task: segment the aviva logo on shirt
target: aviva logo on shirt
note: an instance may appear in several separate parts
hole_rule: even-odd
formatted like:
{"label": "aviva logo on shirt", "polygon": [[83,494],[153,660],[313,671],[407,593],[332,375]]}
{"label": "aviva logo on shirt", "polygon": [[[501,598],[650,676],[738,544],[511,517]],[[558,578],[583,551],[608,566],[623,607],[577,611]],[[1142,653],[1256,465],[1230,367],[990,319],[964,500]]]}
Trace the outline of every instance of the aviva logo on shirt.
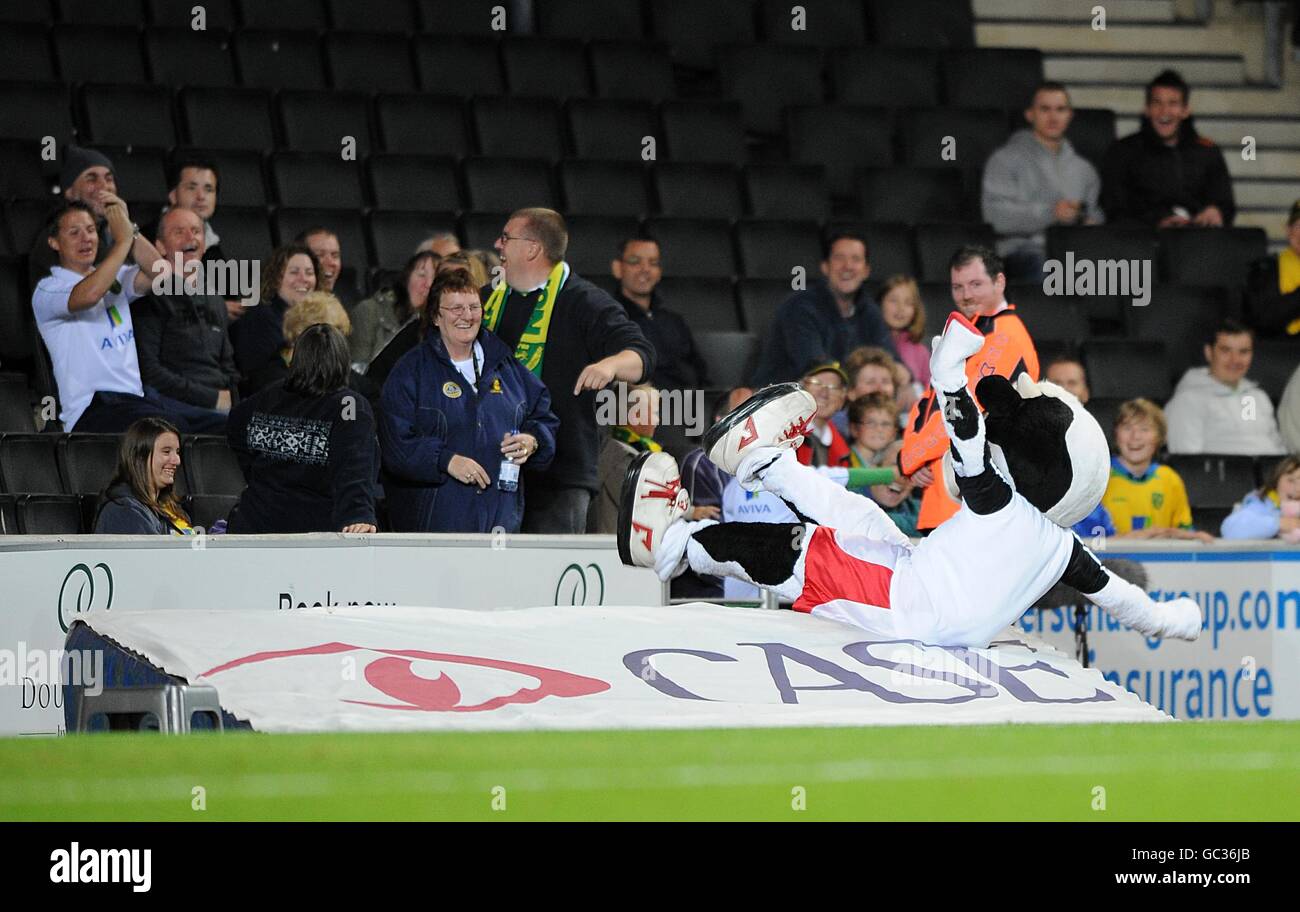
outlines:
{"label": "aviva logo on shirt", "polygon": [[[132,329],[126,332],[104,337],[101,341],[101,350],[114,348],[114,337],[118,345],[124,346],[133,341],[134,334]],[[124,325],[124,320],[116,305],[111,305],[106,308],[106,315],[111,329],[116,330]]]}

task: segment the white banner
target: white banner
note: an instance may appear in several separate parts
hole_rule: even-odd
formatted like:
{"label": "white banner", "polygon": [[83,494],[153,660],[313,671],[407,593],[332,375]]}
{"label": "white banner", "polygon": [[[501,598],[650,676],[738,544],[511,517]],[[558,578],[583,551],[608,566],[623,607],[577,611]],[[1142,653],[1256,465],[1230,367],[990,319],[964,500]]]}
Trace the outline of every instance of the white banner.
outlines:
{"label": "white banner", "polygon": [[670,607],[549,607],[487,612],[433,608],[346,608],[277,612],[231,610],[96,612],[82,618],[92,629],[171,674],[216,687],[224,708],[262,731],[606,729],[746,726],[1165,721],[1168,717],[1036,639],[1010,634],[985,650],[927,647],[909,642],[866,642],[856,628],[792,612],[696,604]]}

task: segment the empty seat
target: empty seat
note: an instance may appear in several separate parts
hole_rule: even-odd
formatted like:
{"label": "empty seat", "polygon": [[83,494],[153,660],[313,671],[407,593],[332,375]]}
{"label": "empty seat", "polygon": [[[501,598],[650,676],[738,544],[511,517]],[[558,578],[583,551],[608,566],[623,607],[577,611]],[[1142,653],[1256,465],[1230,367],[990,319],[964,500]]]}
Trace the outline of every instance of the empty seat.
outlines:
{"label": "empty seat", "polygon": [[670,46],[675,63],[698,69],[707,69],[715,66],[714,47],[725,44],[751,44],[756,40],[752,4],[747,0],[724,3],[700,3],[695,0],[656,0],[649,5],[652,18],[654,36]]}
{"label": "empty seat", "polygon": [[857,185],[861,211],[870,221],[913,223],[929,221],[959,221],[963,214],[961,173],[955,168],[896,167],[883,169],[864,169],[859,175]]}
{"label": "empty seat", "polygon": [[745,210],[736,168],[731,164],[663,162],[654,168],[654,179],[660,214],[671,217],[685,217],[735,219],[743,215]]}
{"label": "empty seat", "polygon": [[[1053,340],[1065,342],[1077,347],[1088,339],[1089,329],[1086,317],[1072,298],[1061,296],[1050,296],[1043,293],[1041,286],[1029,284],[1009,286],[1006,291],[1006,299],[1015,306],[1018,314],[1033,340]],[[1046,368],[1046,363],[1040,357],[1040,366]]]}
{"label": "empty seat", "polygon": [[334,31],[326,37],[325,52],[333,87],[337,89],[366,92],[389,91],[413,91],[417,85],[406,41],[389,34],[346,32]]}
{"label": "empty seat", "polygon": [[372,248],[375,254],[374,260],[381,269],[402,270],[421,242],[436,232],[456,232],[456,218],[454,213],[425,210],[420,212],[390,212],[372,211],[368,220]]}
{"label": "empty seat", "polygon": [[34,535],[59,535],[78,534],[83,531],[83,512],[80,498],[74,495],[33,494],[18,498],[16,506],[18,525],[23,534]]}
{"label": "empty seat", "polygon": [[[683,316],[693,332],[710,331],[722,331],[733,332],[742,330],[731,281],[721,278],[682,277],[667,274],[655,289],[666,305]],[[665,270],[670,270],[669,264],[663,263]]]}
{"label": "empty seat", "polygon": [[604,39],[641,38],[644,29],[640,0],[604,0],[596,11],[588,0],[539,0],[535,5],[540,33],[547,36],[585,40]]}
{"label": "empty seat", "polygon": [[414,10],[410,0],[368,0],[364,3],[358,3],[353,0],[325,0],[330,20],[336,33],[366,31],[394,34],[409,34],[415,30]]}
{"label": "empty seat", "polygon": [[742,272],[745,277],[794,279],[802,268],[805,279],[819,275],[818,266],[822,258],[820,244],[819,230],[815,222],[742,220],[737,223],[735,231]]}
{"label": "empty seat", "polygon": [[903,163],[915,166],[932,167],[953,166],[973,170],[982,169],[989,155],[1006,141],[1009,131],[1005,113],[1000,110],[985,110],[936,108],[904,111],[900,114],[899,123]]}
{"label": "empty seat", "polygon": [[1259,384],[1275,406],[1279,403],[1286,386],[1293,373],[1300,364],[1300,356],[1294,339],[1272,339],[1267,338],[1255,340],[1251,365],[1248,376]]}
{"label": "empty seat", "polygon": [[873,47],[834,50],[831,59],[834,97],[839,103],[849,105],[925,108],[939,104],[939,78],[936,55],[932,51]]}
{"label": "empty seat", "polygon": [[[467,212],[462,215],[460,236],[467,248],[492,249],[509,218],[509,210],[488,212]],[[571,261],[572,253],[565,257]]]}
{"label": "empty seat", "polygon": [[824,171],[820,165],[757,164],[744,168],[744,181],[752,215],[761,218],[822,221],[829,215],[830,203],[826,188]]}
{"label": "empty seat", "polygon": [[186,87],[179,92],[179,109],[182,128],[189,144],[196,147],[221,150],[232,149],[270,149],[276,146],[268,92],[258,89],[233,89]]}
{"label": "empty seat", "polygon": [[976,244],[993,247],[996,240],[991,227],[983,224],[926,224],[915,226],[914,235],[920,280],[927,282],[945,282],[950,280],[949,262],[954,252],[963,245]]}
{"label": "empty seat", "polygon": [[319,207],[359,209],[365,206],[360,163],[353,161],[344,161],[336,154],[320,153],[278,152],[271,158],[271,171],[279,202],[285,206],[302,208]]}
{"label": "empty seat", "polygon": [[1046,233],[1046,250],[1048,258],[1060,261],[1065,271],[1069,272],[1069,266],[1088,259],[1094,263],[1106,260],[1150,261],[1151,275],[1153,283],[1158,276],[1157,261],[1158,240],[1155,230],[1142,228],[1113,228],[1106,226],[1084,226],[1078,227],[1050,226]]}
{"label": "empty seat", "polygon": [[375,206],[382,209],[438,211],[456,211],[463,208],[454,159],[409,155],[376,154],[369,157],[366,166]]}
{"label": "empty seat", "polygon": [[1029,106],[1034,89],[1043,79],[1042,51],[1030,48],[1001,48],[982,47],[951,50],[941,55],[940,60],[946,103],[952,106],[973,108],[986,107],[1021,111]]}
{"label": "empty seat", "polygon": [[855,169],[866,167],[886,167],[894,164],[893,121],[891,113],[884,109],[841,106],[797,106],[786,109],[786,131],[792,161],[808,164],[824,164],[827,184],[831,193],[837,196],[852,195]]}
{"label": "empty seat", "polygon": [[478,137],[479,150],[482,155],[508,158],[525,156],[555,162],[563,155],[563,149],[558,110],[554,102],[538,99],[494,98],[476,98],[472,104],[472,117]]}
{"label": "empty seat", "polygon": [[52,49],[46,27],[38,24],[6,24],[0,31],[0,80],[40,80],[53,81],[58,78]]}
{"label": "empty seat", "polygon": [[675,92],[674,78],[668,49],[664,45],[650,42],[616,41],[592,41],[587,50],[594,82],[595,94],[604,98],[638,100],[658,102],[673,96]]}
{"label": "empty seat", "polygon": [[[48,216],[55,206],[55,202],[43,200],[16,200],[4,204],[5,218],[13,244],[13,254],[22,257],[27,256],[39,232],[44,231]],[[26,301],[30,308],[30,296]]]}
{"label": "empty seat", "polygon": [[554,38],[528,38],[506,38],[501,45],[501,53],[508,91],[513,96],[530,96],[557,99],[588,96],[590,89],[584,52],[580,42]]}
{"label": "empty seat", "polygon": [[821,54],[818,49],[810,48],[752,45],[719,49],[719,63],[723,93],[741,102],[745,126],[752,131],[773,134],[781,131],[783,111],[787,106],[817,104],[823,100]]}
{"label": "empty seat", "polygon": [[881,282],[894,275],[917,276],[919,270],[916,264],[911,233],[907,225],[888,223],[867,223],[837,221],[828,223],[825,234],[827,239],[842,231],[862,238],[866,242],[868,259],[872,272],[872,282]]}
{"label": "empty seat", "polygon": [[338,237],[344,266],[353,270],[356,275],[365,275],[370,265],[361,217],[358,212],[350,209],[300,209],[284,207],[275,212],[274,221],[279,245],[288,244],[303,231],[318,226],[326,227]]}
{"label": "empty seat", "polygon": [[22,140],[0,140],[0,162],[4,162],[4,166],[0,171],[0,200],[13,198],[39,200],[49,199],[54,177],[50,163],[42,162],[40,143]]}
{"label": "empty seat", "polygon": [[418,37],[414,45],[417,71],[421,87],[426,92],[460,95],[464,97],[480,95],[500,95],[505,92],[505,86],[495,41],[475,38],[442,38]]}
{"label": "empty seat", "polygon": [[32,309],[24,251],[23,258],[7,257],[0,260],[0,364],[9,365],[13,362],[27,363],[32,358],[31,337]]}
{"label": "empty seat", "polygon": [[1162,230],[1159,234],[1164,274],[1169,281],[1191,286],[1223,286],[1242,289],[1248,281],[1250,265],[1267,254],[1267,235],[1261,227],[1236,228],[1187,228]]}
{"label": "empty seat", "polygon": [[194,8],[197,4],[203,7],[203,21],[208,29],[232,30],[237,25],[234,9],[234,0],[203,0],[203,4],[178,2],[174,0],[147,0],[150,20],[155,26],[192,28],[196,20]]}
{"label": "empty seat", "polygon": [[[1251,456],[1206,454],[1168,454],[1164,460],[1182,479],[1191,505],[1195,508],[1231,508],[1249,491],[1255,487],[1255,458]],[[1206,530],[1217,535],[1219,529],[1215,528]]]}
{"label": "empty seat", "polygon": [[285,91],[280,93],[277,105],[286,146],[295,150],[327,152],[338,156],[345,147],[343,143],[348,138],[355,140],[355,153],[358,160],[371,151],[371,134],[366,96],[354,93]]}
{"label": "empty seat", "polygon": [[974,21],[970,3],[965,0],[867,0],[872,33],[876,42],[884,45],[912,48],[936,48],[940,49],[967,48],[974,46]]}
{"label": "empty seat", "polygon": [[186,500],[185,506],[193,526],[197,528],[210,529],[220,520],[226,520],[238,501],[238,495],[193,495]]}
{"label": "empty seat", "polygon": [[707,367],[711,383],[728,388],[741,385],[751,373],[757,359],[759,339],[751,332],[725,332],[707,331],[695,333],[696,348]]}
{"label": "empty seat", "polygon": [[24,374],[5,374],[0,376],[0,433],[32,433],[36,431],[30,393]]}
{"label": "empty seat", "polygon": [[584,161],[571,161],[563,162],[559,169],[559,178],[567,213],[595,215],[642,215],[650,213],[650,207],[643,166],[634,162]]}
{"label": "empty seat", "polygon": [[42,142],[45,136],[68,137],[75,134],[67,86],[57,83],[8,83],[0,94],[0,136]]}
{"label": "empty seat", "polygon": [[145,49],[153,82],[163,85],[198,85],[231,86],[235,85],[235,72],[228,33],[215,28],[199,31],[188,29],[154,29],[145,31]]}
{"label": "empty seat", "polygon": [[1163,342],[1156,340],[1092,339],[1084,348],[1085,365],[1092,394],[1097,397],[1127,399],[1142,396],[1163,404],[1169,397],[1171,388],[1166,365],[1166,351]]}
{"label": "empty seat", "polygon": [[[1088,412],[1095,418],[1105,434],[1108,445],[1113,452],[1115,448],[1114,431],[1114,423],[1120,407],[1124,400],[1116,398],[1099,398],[1093,393],[1085,407]],[[1039,355],[1040,365],[1044,366],[1049,362],[1040,350]]]}
{"label": "empty seat", "polygon": [[729,224],[722,220],[663,218],[647,219],[645,225],[650,234],[658,240],[664,263],[671,263],[672,275],[729,278],[737,273]]}
{"label": "empty seat", "polygon": [[138,215],[134,203],[166,203],[169,190],[168,180],[167,156],[163,149],[140,146],[113,146],[96,144],[96,149],[108,156],[113,163],[114,176],[121,195],[133,204],[131,210],[133,217]]}
{"label": "empty seat", "polygon": [[64,83],[111,82],[122,84],[147,83],[139,33],[135,27],[90,25],[81,26],[60,25],[54,27],[51,34],[61,79]]}
{"label": "empty seat", "polygon": [[226,257],[265,262],[275,246],[266,208],[258,206],[242,207],[228,206],[221,204],[213,217],[213,226],[221,238],[221,248]]}
{"label": "empty seat", "polygon": [[1116,139],[1116,118],[1114,110],[1099,108],[1074,108],[1071,121],[1065,135],[1073,146],[1076,152],[1085,158],[1100,172],[1105,153]]}
{"label": "empty seat", "polygon": [[722,162],[734,165],[747,159],[740,105],[734,102],[691,102],[665,102],[661,111],[665,138],[667,139],[669,156],[676,161],[703,162]]}
{"label": "empty seat", "polygon": [[629,215],[599,216],[566,214],[569,242],[566,260],[575,271],[587,278],[609,274],[611,267],[611,262],[619,256],[623,241],[638,234],[638,219]]}
{"label": "empty seat", "polygon": [[243,25],[248,28],[323,31],[328,25],[322,0],[277,0],[273,3],[260,2],[260,0],[240,0]]}
{"label": "empty seat", "polygon": [[472,147],[460,99],[453,97],[439,97],[422,94],[381,94],[375,100],[376,121],[383,147],[389,152],[462,157],[471,153]]}
{"label": "empty seat", "polygon": [[121,437],[115,434],[83,434],[73,433],[61,437],[58,450],[66,492],[73,494],[98,494],[106,488],[116,469]]}
{"label": "empty seat", "polygon": [[138,85],[86,85],[81,92],[84,130],[79,139],[84,143],[123,145],[135,144],[167,148],[176,144],[176,136],[172,121],[171,102],[169,91],[162,86]]}
{"label": "empty seat", "polygon": [[647,138],[657,141],[658,124],[652,108],[645,102],[586,99],[574,99],[568,106],[568,117],[575,155],[583,158],[632,161],[642,161]]}
{"label": "empty seat", "polygon": [[48,24],[55,19],[53,0],[30,0],[20,4],[7,4],[0,8],[0,21],[7,23],[20,23],[18,22]]}
{"label": "empty seat", "polygon": [[764,36],[767,41],[779,44],[805,44],[818,47],[860,45],[866,41],[866,26],[863,6],[860,0],[820,0],[795,7],[786,0],[760,0],[760,16]]}
{"label": "empty seat", "polygon": [[64,489],[56,453],[57,435],[35,434],[6,434],[0,437],[0,486],[6,493],[17,494],[33,493],[50,494],[63,493]]}
{"label": "empty seat", "polygon": [[188,438],[184,447],[183,454],[190,491],[195,495],[239,495],[245,487],[245,480],[236,458],[223,437],[211,435],[202,435]]}
{"label": "empty seat", "polygon": [[424,32],[442,35],[500,35],[502,25],[508,30],[514,27],[508,16],[500,14],[501,0],[458,0],[450,4],[445,0],[416,0],[421,28]]}
{"label": "empty seat", "polygon": [[1123,311],[1127,319],[1127,334],[1133,338],[1165,341],[1171,379],[1176,381],[1187,368],[1204,365],[1203,347],[1208,336],[1227,315],[1226,297],[1221,289],[1163,285],[1155,287],[1147,306],[1124,305]]}
{"label": "empty seat", "polygon": [[739,280],[736,285],[739,306],[745,329],[760,339],[765,338],[774,319],[776,312],[780,305],[794,293],[789,278],[767,279],[745,277]]}
{"label": "empty seat", "polygon": [[256,30],[243,30],[235,35],[233,43],[243,86],[274,89],[320,90],[326,88],[327,84],[318,38],[314,34],[298,32],[272,32]]}
{"label": "empty seat", "polygon": [[497,158],[472,158],[465,161],[464,172],[469,204],[475,209],[513,211],[519,208],[536,206],[555,208],[555,197],[552,187],[550,171],[546,163],[541,161]]}
{"label": "empty seat", "polygon": [[[228,206],[264,206],[269,202],[261,153],[256,152],[227,150],[202,150],[194,153],[199,157],[209,160],[218,168],[218,192],[219,206],[217,220],[224,221],[223,217]],[[178,155],[184,155],[185,151],[178,151]]]}

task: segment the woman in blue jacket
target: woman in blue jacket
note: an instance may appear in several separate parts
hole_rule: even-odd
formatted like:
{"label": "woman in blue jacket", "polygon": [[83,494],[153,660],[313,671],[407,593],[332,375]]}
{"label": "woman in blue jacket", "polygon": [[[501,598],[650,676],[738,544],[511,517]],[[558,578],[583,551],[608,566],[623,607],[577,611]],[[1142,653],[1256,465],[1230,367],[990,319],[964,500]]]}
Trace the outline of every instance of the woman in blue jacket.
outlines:
{"label": "woman in blue jacket", "polygon": [[463,532],[518,531],[526,500],[519,468],[525,461],[538,468],[547,468],[554,456],[558,420],[551,411],[549,392],[539,378],[525,368],[496,336],[483,328],[479,291],[467,273],[457,270],[440,275],[432,285],[423,317],[424,339],[398,361],[385,382],[381,398],[380,437],[390,518],[394,531]]}
{"label": "woman in blue jacket", "polygon": [[1294,542],[1300,539],[1300,457],[1288,456],[1280,461],[1271,472],[1268,482],[1258,490],[1249,492],[1244,499],[1222,523],[1221,537],[1225,539],[1267,539],[1282,537]]}

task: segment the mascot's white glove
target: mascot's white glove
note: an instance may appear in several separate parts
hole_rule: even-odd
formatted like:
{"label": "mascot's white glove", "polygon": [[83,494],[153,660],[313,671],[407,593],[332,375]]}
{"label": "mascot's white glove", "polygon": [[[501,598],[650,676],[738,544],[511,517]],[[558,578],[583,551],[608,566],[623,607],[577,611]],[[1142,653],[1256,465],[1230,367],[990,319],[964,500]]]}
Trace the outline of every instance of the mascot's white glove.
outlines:
{"label": "mascot's white glove", "polygon": [[1203,622],[1200,607],[1194,600],[1185,597],[1159,602],[1152,600],[1142,589],[1107,570],[1108,581],[1102,590],[1085,596],[1124,624],[1147,636],[1155,636],[1193,641],[1199,637]]}

